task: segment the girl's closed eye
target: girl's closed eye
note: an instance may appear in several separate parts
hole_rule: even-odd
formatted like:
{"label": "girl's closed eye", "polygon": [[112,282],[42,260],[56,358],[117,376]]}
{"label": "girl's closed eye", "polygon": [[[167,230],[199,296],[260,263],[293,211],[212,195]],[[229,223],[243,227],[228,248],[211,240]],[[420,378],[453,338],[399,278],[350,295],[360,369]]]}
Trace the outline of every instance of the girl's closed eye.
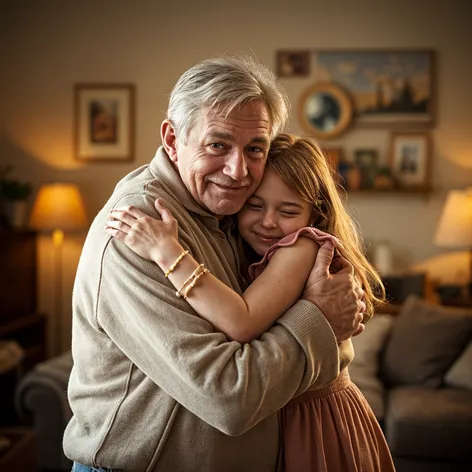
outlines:
{"label": "girl's closed eye", "polygon": [[252,210],[260,210],[262,209],[262,205],[260,204],[249,202],[247,202],[246,205],[246,207]]}

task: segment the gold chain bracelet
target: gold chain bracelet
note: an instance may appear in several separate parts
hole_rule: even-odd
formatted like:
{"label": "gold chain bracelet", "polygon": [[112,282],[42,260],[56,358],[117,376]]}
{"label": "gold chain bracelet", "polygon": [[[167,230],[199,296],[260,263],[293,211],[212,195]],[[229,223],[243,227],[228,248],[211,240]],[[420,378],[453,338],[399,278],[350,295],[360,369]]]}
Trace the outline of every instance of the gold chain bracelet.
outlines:
{"label": "gold chain bracelet", "polygon": [[204,268],[202,272],[195,276],[192,282],[186,287],[185,292],[183,296],[184,299],[187,299],[190,292],[193,289],[197,282],[199,278],[200,278],[205,275],[205,274],[211,272],[206,268]]}
{"label": "gold chain bracelet", "polygon": [[165,274],[166,279],[176,268],[185,256],[189,254],[189,252],[190,251],[186,250],[182,252],[170,267],[166,273]]}
{"label": "gold chain bracelet", "polygon": [[193,288],[200,277],[210,272],[205,266],[204,264],[199,264],[197,267],[176,292],[176,296],[179,298],[187,299],[189,293]]}

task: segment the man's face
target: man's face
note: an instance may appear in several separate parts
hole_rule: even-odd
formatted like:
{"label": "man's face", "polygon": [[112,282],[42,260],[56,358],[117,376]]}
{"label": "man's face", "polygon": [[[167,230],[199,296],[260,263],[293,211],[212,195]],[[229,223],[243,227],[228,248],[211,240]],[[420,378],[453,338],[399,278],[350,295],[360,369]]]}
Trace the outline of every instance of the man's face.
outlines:
{"label": "man's face", "polygon": [[260,101],[253,101],[231,113],[226,120],[210,110],[202,116],[190,133],[186,145],[181,141],[175,141],[175,155],[171,156],[186,187],[199,205],[217,216],[230,215],[238,212],[251,194],[255,191],[262,179],[270,143],[270,120],[266,105]]}

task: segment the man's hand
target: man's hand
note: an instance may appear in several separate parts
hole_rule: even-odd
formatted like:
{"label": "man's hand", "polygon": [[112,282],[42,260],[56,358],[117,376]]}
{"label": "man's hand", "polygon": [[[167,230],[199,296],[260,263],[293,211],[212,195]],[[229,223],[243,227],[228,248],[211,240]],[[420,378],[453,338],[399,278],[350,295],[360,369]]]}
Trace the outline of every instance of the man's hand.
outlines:
{"label": "man's hand", "polygon": [[320,248],[314,266],[308,279],[302,297],[313,303],[319,308],[330,324],[338,342],[342,341],[359,334],[364,330],[365,326],[361,323],[366,306],[363,301],[364,291],[354,277],[353,267],[347,260],[343,259],[342,268],[335,274],[330,274],[329,269],[334,253],[334,248],[330,242],[326,242]]}

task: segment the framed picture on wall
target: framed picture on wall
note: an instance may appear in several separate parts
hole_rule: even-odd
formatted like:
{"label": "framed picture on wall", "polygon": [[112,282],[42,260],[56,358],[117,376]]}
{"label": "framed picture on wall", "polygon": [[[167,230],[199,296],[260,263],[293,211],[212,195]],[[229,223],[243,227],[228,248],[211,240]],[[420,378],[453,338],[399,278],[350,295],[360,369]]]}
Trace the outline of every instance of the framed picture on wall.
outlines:
{"label": "framed picture on wall", "polygon": [[355,165],[359,168],[361,175],[361,188],[370,188],[374,187],[375,176],[376,176],[378,165],[378,151],[375,149],[356,149],[354,153],[354,159]]}
{"label": "framed picture on wall", "polygon": [[431,139],[429,133],[393,133],[391,140],[390,165],[392,173],[400,188],[426,188],[429,186],[431,159]]}
{"label": "framed picture on wall", "polygon": [[131,84],[76,84],[74,88],[75,100],[75,158],[80,161],[89,162],[128,162],[134,159],[135,94],[135,87]]}
{"label": "framed picture on wall", "polygon": [[321,149],[326,157],[327,162],[332,170],[332,174],[334,178],[337,183],[342,184],[342,179],[339,173],[340,166],[343,161],[344,157],[344,151],[342,147],[338,146],[329,146]]}
{"label": "framed picture on wall", "polygon": [[435,118],[435,52],[430,50],[339,50],[313,51],[313,75],[314,81],[334,81],[347,90],[353,99],[354,109],[354,117],[358,126],[371,127],[400,127],[406,125],[414,125],[421,128],[433,126]]}
{"label": "framed picture on wall", "polygon": [[339,164],[343,158],[343,148],[339,146],[330,146],[322,149],[323,152],[326,157],[327,161],[334,173],[337,173],[338,168]]}
{"label": "framed picture on wall", "polygon": [[277,75],[280,77],[307,77],[310,73],[310,66],[311,52],[307,50],[280,50],[276,52],[276,65]]}

